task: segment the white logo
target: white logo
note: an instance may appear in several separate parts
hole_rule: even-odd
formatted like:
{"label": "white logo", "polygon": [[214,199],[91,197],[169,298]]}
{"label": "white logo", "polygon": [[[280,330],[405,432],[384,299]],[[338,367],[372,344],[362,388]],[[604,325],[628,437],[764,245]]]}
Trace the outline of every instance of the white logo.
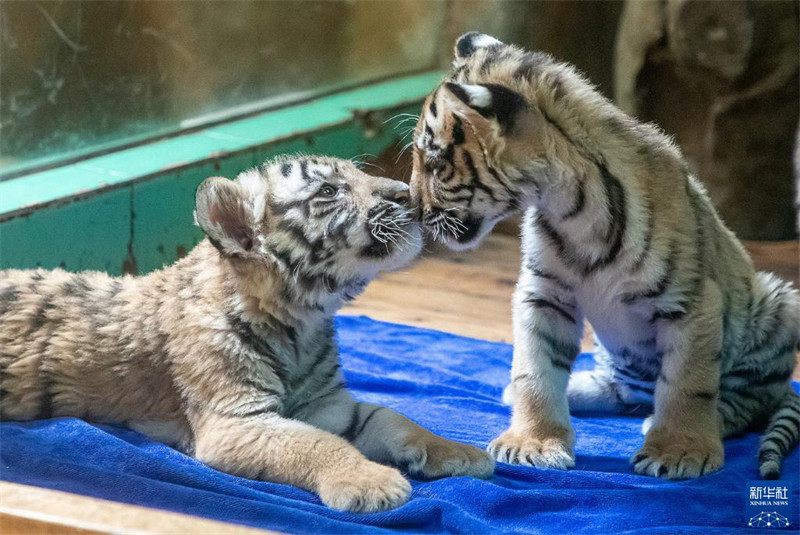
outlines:
{"label": "white logo", "polygon": [[790,523],[788,518],[776,512],[767,512],[763,511],[757,515],[750,518],[748,526],[752,527],[783,528],[788,527]]}

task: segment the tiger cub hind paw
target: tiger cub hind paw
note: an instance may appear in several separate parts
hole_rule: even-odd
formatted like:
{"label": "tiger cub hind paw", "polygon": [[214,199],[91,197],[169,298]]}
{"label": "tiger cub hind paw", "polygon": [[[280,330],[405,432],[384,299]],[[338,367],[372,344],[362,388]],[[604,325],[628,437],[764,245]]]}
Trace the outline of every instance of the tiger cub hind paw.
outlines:
{"label": "tiger cub hind paw", "polygon": [[719,470],[724,465],[724,453],[721,438],[702,436],[673,439],[658,432],[654,438],[651,431],[643,446],[631,459],[634,468],[634,472],[638,474],[669,479],[685,479],[698,477]]}
{"label": "tiger cub hind paw", "polygon": [[508,430],[495,439],[488,447],[489,454],[498,462],[531,466],[539,468],[569,469],[575,467],[575,458],[571,445],[563,439],[558,437],[538,438],[514,431]]}
{"label": "tiger cub hind paw", "polygon": [[412,490],[409,481],[396,469],[366,460],[353,471],[339,474],[335,477],[327,477],[320,484],[318,492],[321,499],[325,505],[338,510],[357,513],[365,513],[378,512],[396,508],[407,502]]}

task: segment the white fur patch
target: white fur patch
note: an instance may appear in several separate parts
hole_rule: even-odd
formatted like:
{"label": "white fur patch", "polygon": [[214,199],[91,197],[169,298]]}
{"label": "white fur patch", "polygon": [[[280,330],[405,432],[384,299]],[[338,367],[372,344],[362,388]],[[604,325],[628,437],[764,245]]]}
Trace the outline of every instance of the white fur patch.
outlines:
{"label": "white fur patch", "polygon": [[265,213],[268,190],[267,189],[267,181],[261,174],[258,169],[250,169],[239,174],[236,180],[248,194],[252,204],[252,211],[253,221],[256,225],[260,223]]}
{"label": "white fur patch", "polygon": [[489,35],[483,34],[474,37],[471,42],[475,49],[485,48],[491,46],[495,45],[504,44],[502,42],[495,38]]}
{"label": "white fur patch", "polygon": [[470,101],[469,104],[474,107],[481,108],[487,108],[491,106],[492,100],[492,94],[487,88],[479,85],[472,85],[462,84],[461,86],[468,96]]}

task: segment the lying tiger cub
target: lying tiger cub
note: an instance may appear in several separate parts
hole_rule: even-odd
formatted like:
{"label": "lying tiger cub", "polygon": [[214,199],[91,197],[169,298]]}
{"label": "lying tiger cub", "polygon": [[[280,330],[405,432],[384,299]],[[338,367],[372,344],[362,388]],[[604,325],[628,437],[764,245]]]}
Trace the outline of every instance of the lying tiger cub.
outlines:
{"label": "lying tiger cub", "polygon": [[[627,117],[571,67],[541,53],[526,52],[485,35],[470,32],[457,40],[453,72],[427,99],[415,130],[411,194],[423,208],[423,223],[452,248],[474,247],[498,221],[522,209],[523,262],[513,304],[515,348],[508,398],[514,398],[511,426],[489,446],[497,461],[561,468],[574,466],[574,435],[568,410],[627,412],[642,406],[654,408],[644,445],[632,458],[636,473],[684,479],[718,470],[723,464],[722,438],[767,423],[759,454],[760,472],[765,479],[778,477],[783,456],[799,441],[800,399],[789,384],[800,334],[800,303],[796,291],[770,274],[756,272],[740,243],[721,221],[678,148],[659,129]],[[584,318],[592,324],[597,338],[596,370],[569,375],[579,348]]]}
{"label": "lying tiger cub", "polygon": [[0,417],[15,420],[69,416],[122,424],[169,443],[216,468],[237,475],[295,485],[318,493],[325,504],[337,509],[362,512],[385,510],[405,503],[412,488],[399,471],[376,463],[399,465],[417,477],[432,478],[457,475],[484,477],[493,472],[493,461],[483,450],[439,438],[388,408],[355,401],[346,389],[339,362],[333,322],[334,313],[345,301],[353,299],[379,272],[398,268],[411,260],[421,249],[420,226],[410,218],[408,187],[401,182],[365,175],[346,160],[319,158],[281,158],[240,174],[236,181],[209,177],[197,190],[195,219],[209,237],[176,264],[145,276],[116,278],[104,274],[37,270],[0,272]]}

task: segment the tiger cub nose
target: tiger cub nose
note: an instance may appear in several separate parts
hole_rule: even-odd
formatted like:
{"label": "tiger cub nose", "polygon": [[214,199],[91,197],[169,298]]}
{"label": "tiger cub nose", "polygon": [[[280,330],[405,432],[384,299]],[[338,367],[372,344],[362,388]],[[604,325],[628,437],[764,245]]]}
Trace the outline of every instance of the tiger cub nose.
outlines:
{"label": "tiger cub nose", "polygon": [[395,180],[388,180],[375,192],[385,200],[405,206],[409,206],[411,203],[411,198],[409,186],[402,182]]}
{"label": "tiger cub nose", "polygon": [[445,165],[445,161],[441,151],[439,150],[428,150],[425,156],[425,169],[431,172],[435,171],[439,171],[443,169]]}

